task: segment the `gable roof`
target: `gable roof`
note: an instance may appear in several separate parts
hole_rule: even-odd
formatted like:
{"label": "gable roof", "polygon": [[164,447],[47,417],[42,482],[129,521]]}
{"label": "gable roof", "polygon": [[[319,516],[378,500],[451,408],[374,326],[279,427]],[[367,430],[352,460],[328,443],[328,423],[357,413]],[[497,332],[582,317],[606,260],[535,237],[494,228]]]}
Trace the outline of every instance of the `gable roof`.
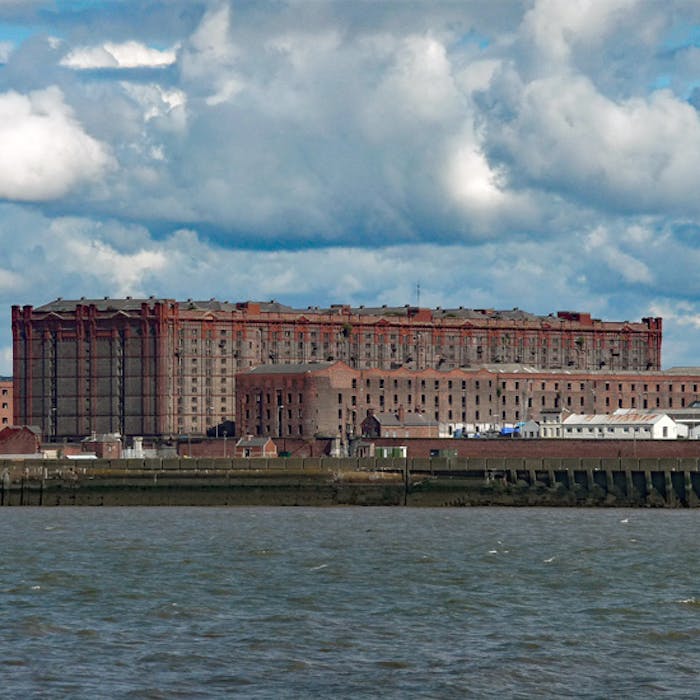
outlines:
{"label": "gable roof", "polygon": [[396,415],[392,413],[376,413],[371,416],[368,416],[368,418],[374,418],[380,425],[387,426],[397,426],[401,425]]}
{"label": "gable roof", "polygon": [[244,437],[240,438],[236,444],[236,447],[263,447],[272,441],[270,437],[254,437]]}
{"label": "gable roof", "polygon": [[406,413],[401,421],[396,414],[389,412],[387,413],[376,413],[366,418],[374,418],[380,425],[388,427],[409,427],[432,426],[438,426],[439,422],[424,415],[419,413]]}

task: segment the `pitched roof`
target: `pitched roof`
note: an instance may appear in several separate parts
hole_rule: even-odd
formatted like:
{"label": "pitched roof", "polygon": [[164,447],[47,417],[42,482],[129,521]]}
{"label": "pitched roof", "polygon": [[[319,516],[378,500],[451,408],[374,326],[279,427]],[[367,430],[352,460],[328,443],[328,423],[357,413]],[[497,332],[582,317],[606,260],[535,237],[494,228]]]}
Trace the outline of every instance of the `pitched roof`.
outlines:
{"label": "pitched roof", "polygon": [[373,418],[381,425],[386,426],[397,426],[401,425],[396,415],[392,413],[377,413],[370,416]]}
{"label": "pitched roof", "polygon": [[390,412],[388,413],[376,413],[369,417],[376,419],[382,426],[399,427],[435,426],[439,425],[438,421],[428,418],[424,415],[419,413],[406,413],[401,421],[396,414]]}
{"label": "pitched roof", "polygon": [[415,413],[408,413],[404,415],[403,425],[408,426],[435,426],[439,425],[438,421],[427,417],[423,414]]}
{"label": "pitched roof", "polygon": [[267,443],[271,441],[271,437],[244,437],[240,438],[236,444],[237,447],[264,447]]}
{"label": "pitched roof", "polygon": [[646,413],[630,411],[625,411],[620,413],[608,414],[573,414],[567,417],[563,422],[563,426],[578,425],[641,425],[652,425],[667,417],[664,413]]}

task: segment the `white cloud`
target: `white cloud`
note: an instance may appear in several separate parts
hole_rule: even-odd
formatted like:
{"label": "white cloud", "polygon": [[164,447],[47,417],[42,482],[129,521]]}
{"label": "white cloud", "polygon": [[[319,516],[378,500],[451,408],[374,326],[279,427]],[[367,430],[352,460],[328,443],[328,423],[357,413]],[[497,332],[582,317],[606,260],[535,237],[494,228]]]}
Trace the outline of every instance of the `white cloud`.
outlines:
{"label": "white cloud", "polygon": [[231,12],[227,4],[218,3],[206,12],[196,30],[185,44],[182,51],[180,62],[181,73],[185,84],[195,93],[205,93],[208,106],[215,106],[229,101],[243,89],[244,84],[236,70],[235,65],[238,52],[229,36],[231,20]]}
{"label": "white cloud", "polygon": [[615,101],[600,94],[589,80],[581,76],[567,75],[539,79],[522,85],[517,95],[501,93],[508,101],[509,119],[502,121],[493,120],[487,127],[487,138],[491,149],[508,155],[513,180],[524,179],[540,187],[550,187],[569,196],[607,207],[648,211],[668,210],[700,212],[700,204],[694,183],[700,158],[700,118],[693,108],[667,91],[657,91],[647,98],[638,97]]}
{"label": "white cloud", "polygon": [[136,41],[129,41],[122,43],[106,42],[100,46],[81,47],[71,50],[61,61],[61,65],[78,70],[105,68],[123,69],[134,68],[159,68],[171,65],[176,62],[178,46],[164,50],[154,49]]}
{"label": "white cloud", "polygon": [[573,48],[584,45],[589,51],[600,45],[619,22],[624,22],[629,12],[633,12],[639,0],[606,0],[602,3],[598,0],[537,0],[533,8],[526,13],[523,22],[522,31],[525,36],[530,36],[547,60],[559,64],[568,62]]}
{"label": "white cloud", "polygon": [[398,46],[394,56],[394,64],[388,71],[381,89],[384,98],[397,99],[399,107],[408,113],[409,118],[427,122],[442,122],[454,116],[459,100],[459,94],[456,89],[445,47],[441,42],[431,36],[409,36]]}
{"label": "white cloud", "polygon": [[[58,13],[63,37],[83,36],[83,46],[32,37],[6,51],[0,90],[0,197],[33,202],[31,207],[0,205],[0,240],[5,250],[0,275],[0,302],[41,303],[40,297],[152,293],[179,297],[278,298],[289,303],[412,303],[420,280],[423,304],[519,307],[545,313],[564,306],[590,311],[602,319],[650,316],[652,303],[670,313],[664,359],[689,357],[700,344],[700,329],[694,325],[700,294],[700,202],[695,192],[700,154],[700,119],[687,99],[697,79],[700,52],[692,45],[692,28],[700,23],[700,4],[691,0],[675,0],[672,13],[665,5],[633,0],[502,0],[497,3],[324,3],[235,3],[207,0],[205,12],[182,0],[171,0],[156,7],[113,15],[114,2],[90,7],[90,26],[70,27],[78,15]],[[106,70],[96,76],[85,68],[155,67],[173,65],[160,73]],[[0,346],[7,345],[7,322],[0,326]],[[690,300],[680,320],[678,299]],[[43,218],[35,202],[50,201]]]}
{"label": "white cloud", "polygon": [[12,42],[4,41],[0,41],[0,64],[7,62],[11,54],[14,49],[14,45]]}
{"label": "white cloud", "polygon": [[177,131],[182,131],[186,126],[187,94],[182,90],[174,88],[166,88],[156,83],[147,84],[122,82],[120,87],[142,108],[143,120],[147,122],[157,118],[162,126],[165,122]]}
{"label": "white cloud", "polygon": [[500,205],[505,199],[503,191],[497,186],[497,174],[493,172],[483,154],[479,152],[477,147],[470,144],[456,150],[448,168],[447,186],[454,197],[469,208],[480,209],[489,209]]}
{"label": "white cloud", "polygon": [[651,271],[645,263],[622,250],[621,248],[610,241],[607,232],[600,226],[587,236],[585,246],[587,251],[604,263],[613,271],[618,273],[625,282],[632,284],[652,284],[654,279]]}
{"label": "white cloud", "polygon": [[80,183],[100,178],[111,162],[108,148],[84,132],[71,110],[65,103],[61,91],[55,87],[23,95],[13,92],[0,94],[0,192],[0,197],[22,201],[42,201],[55,199],[66,194]]}
{"label": "white cloud", "polygon": [[700,358],[697,351],[700,335],[700,306],[697,301],[688,301],[676,298],[665,298],[659,297],[652,300],[650,307],[650,315],[661,317],[663,321],[663,329],[664,339],[662,351],[662,360],[665,367],[681,366],[700,367]]}
{"label": "white cloud", "polygon": [[0,292],[8,292],[18,287],[21,281],[20,275],[12,271],[0,268]]}

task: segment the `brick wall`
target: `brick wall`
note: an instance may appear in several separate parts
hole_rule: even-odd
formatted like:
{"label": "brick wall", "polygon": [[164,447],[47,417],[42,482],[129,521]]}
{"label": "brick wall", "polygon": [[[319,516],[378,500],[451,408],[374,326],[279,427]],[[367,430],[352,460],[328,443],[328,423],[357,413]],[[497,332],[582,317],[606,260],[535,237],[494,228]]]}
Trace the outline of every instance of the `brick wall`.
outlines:
{"label": "brick wall", "polygon": [[[519,363],[568,371],[594,370],[602,367],[610,371],[658,369],[661,365],[661,319],[643,319],[639,322],[606,322],[593,319],[587,314],[571,312],[541,317],[514,310],[506,313],[492,310],[395,308],[355,309],[342,305],[324,309],[295,310],[275,303],[180,302],[170,299],[57,300],[41,307],[12,307],[16,423],[40,425],[48,439],[84,436],[92,431],[151,436],[200,433],[222,421],[235,419],[235,373],[262,364],[341,360],[355,368],[401,368],[413,372],[464,366]],[[503,404],[500,395],[484,393],[481,398],[490,404],[476,409],[484,422],[491,415],[524,415],[520,403]],[[419,408],[432,416],[438,410],[442,420],[462,420],[462,404],[445,404],[426,393],[426,406]],[[352,424],[354,415],[365,416],[352,406],[334,407],[333,424]],[[390,409],[394,397],[372,390],[378,410]],[[306,433],[316,417],[304,415]],[[517,400],[534,399],[521,391]],[[548,387],[548,401],[556,391]]]}
{"label": "brick wall", "polygon": [[6,427],[0,431],[0,454],[34,454],[38,453],[40,443],[39,436],[34,433],[26,427]]}
{"label": "brick wall", "polygon": [[429,457],[431,450],[454,450],[458,456],[480,458],[493,457],[542,458],[613,458],[620,457],[669,458],[700,457],[700,441],[690,440],[667,441],[663,440],[555,440],[527,440],[515,438],[481,439],[416,439],[406,440],[381,438],[373,441],[375,445],[390,446],[406,445],[408,449],[408,456],[412,458]]}

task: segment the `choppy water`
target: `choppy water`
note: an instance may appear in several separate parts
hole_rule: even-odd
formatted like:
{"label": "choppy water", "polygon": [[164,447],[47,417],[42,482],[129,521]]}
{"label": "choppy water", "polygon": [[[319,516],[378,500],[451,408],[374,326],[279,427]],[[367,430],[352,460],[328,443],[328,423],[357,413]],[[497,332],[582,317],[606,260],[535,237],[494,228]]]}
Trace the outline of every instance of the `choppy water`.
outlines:
{"label": "choppy water", "polygon": [[685,511],[538,509],[223,508],[7,509],[0,510],[0,696],[4,698],[300,698],[415,697],[426,698],[571,696],[582,697],[696,697],[700,691],[700,513]]}

